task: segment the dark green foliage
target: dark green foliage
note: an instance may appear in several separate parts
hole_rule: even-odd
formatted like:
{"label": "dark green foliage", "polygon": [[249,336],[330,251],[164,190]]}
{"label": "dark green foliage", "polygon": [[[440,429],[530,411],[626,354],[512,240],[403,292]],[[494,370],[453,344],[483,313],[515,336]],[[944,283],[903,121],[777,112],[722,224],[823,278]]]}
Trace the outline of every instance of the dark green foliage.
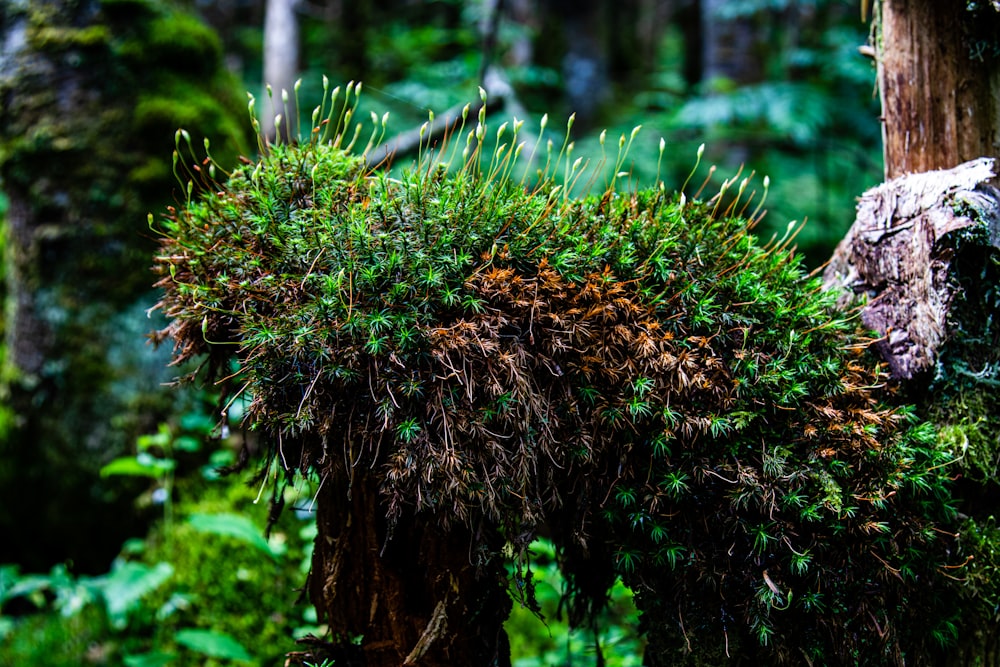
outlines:
{"label": "dark green foliage", "polygon": [[[354,470],[377,470],[387,517],[431,516],[440,524],[499,530],[518,565],[536,532],[548,524],[573,596],[570,616],[579,622],[603,603],[616,575],[633,588],[649,640],[648,664],[675,664],[690,649],[700,660],[731,654],[774,663],[891,664],[923,659],[952,637],[952,581],[941,574],[963,563],[944,527],[955,529],[947,468],[955,456],[905,409],[894,408],[861,338],[789,250],[793,233],[762,247],[751,232],[757,213],[739,192],[696,202],[658,190],[617,192],[577,199],[566,194],[583,175],[569,145],[542,158],[537,181],[517,181],[504,125],[491,145],[483,122],[398,178],[366,171],[348,149],[336,106],[298,146],[271,146],[263,157],[170,214],[156,227],[165,238],[156,265],[169,325],[159,336],[173,339],[178,362],[203,357],[231,397],[252,397],[246,420],[269,442],[269,457],[290,475],[313,470],[346,490]],[[620,140],[616,165],[621,166],[636,132]],[[928,634],[925,612],[940,609]]]}
{"label": "dark green foliage", "polygon": [[[210,665],[234,664],[228,661],[213,661],[209,656],[252,656],[242,663],[271,667],[282,664],[293,637],[319,631],[310,610],[298,600],[302,578],[307,568],[314,525],[289,513],[281,517],[265,551],[253,546],[261,537],[264,507],[254,505],[256,491],[234,478],[207,484],[197,474],[182,481],[174,521],[158,524],[143,541],[128,541],[108,574],[95,577],[74,576],[60,565],[44,576],[18,575],[13,568],[0,568],[0,605],[9,610],[19,601],[22,612],[33,602],[42,608],[36,613],[0,617],[0,665],[79,665],[85,661],[102,665],[187,664]],[[199,518],[211,518],[224,529],[207,532],[199,528]],[[290,502],[309,502],[290,493]],[[305,496],[311,485],[303,484]],[[227,514],[236,509],[242,516]]]}

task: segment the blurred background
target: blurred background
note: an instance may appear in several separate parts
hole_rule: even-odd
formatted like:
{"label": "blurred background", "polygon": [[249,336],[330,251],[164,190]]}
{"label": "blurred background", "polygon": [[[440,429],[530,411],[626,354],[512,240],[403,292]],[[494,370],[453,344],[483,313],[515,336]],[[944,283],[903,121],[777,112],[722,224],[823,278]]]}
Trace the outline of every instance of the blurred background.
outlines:
{"label": "blurred background", "polygon": [[[856,197],[882,179],[881,138],[874,66],[865,54],[870,30],[855,0],[200,0],[0,0],[0,270],[3,274],[0,361],[0,665],[60,665],[281,664],[296,638],[325,631],[299,592],[309,568],[315,481],[306,479],[289,492],[284,512],[266,540],[267,500],[253,476],[219,474],[255,436],[241,427],[241,404],[222,406],[212,391],[169,385],[190,369],[169,368],[170,349],[148,345],[147,335],[164,324],[149,268],[157,241],[146,219],[185,199],[176,172],[209,152],[222,167],[256,151],[246,107],[249,90],[266,122],[271,116],[265,79],[277,98],[301,79],[297,96],[304,120],[321,99],[324,74],[335,85],[364,81],[359,118],[389,112],[389,136],[418,127],[429,115],[476,99],[488,78],[494,126],[514,114],[534,133],[545,113],[558,146],[572,112],[575,154],[599,162],[603,129],[612,144],[642,124],[624,169],[631,187],[651,186],[659,175],[668,188],[680,188],[695,165],[700,144],[707,146],[688,195],[708,179],[706,194],[737,173],[771,180],[760,236],[782,235],[792,220],[809,220],[797,242],[807,266],[820,267],[853,220]],[[561,586],[550,544],[538,543],[535,570],[542,613],[516,608],[508,626],[516,666],[587,664],[640,665],[642,649],[627,589],[616,587],[609,610],[595,628],[571,630],[559,614]],[[175,131],[186,128],[193,148]]]}

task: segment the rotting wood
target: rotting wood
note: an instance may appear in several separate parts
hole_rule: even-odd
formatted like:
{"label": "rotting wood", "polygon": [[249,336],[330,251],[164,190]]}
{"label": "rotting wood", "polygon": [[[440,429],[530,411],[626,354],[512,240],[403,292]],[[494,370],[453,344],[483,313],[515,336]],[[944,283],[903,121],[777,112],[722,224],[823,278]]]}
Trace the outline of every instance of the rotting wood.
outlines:
{"label": "rotting wood", "polygon": [[893,379],[910,380],[932,369],[949,332],[949,307],[958,287],[950,277],[956,255],[957,232],[985,224],[989,244],[1000,249],[1000,191],[986,183],[994,177],[994,159],[980,158],[948,170],[934,171],[897,178],[867,191],[858,203],[856,222],[836,249],[823,277],[826,286],[846,289],[844,305],[860,295],[868,298],[860,314],[863,324],[881,335],[875,347],[887,362]]}

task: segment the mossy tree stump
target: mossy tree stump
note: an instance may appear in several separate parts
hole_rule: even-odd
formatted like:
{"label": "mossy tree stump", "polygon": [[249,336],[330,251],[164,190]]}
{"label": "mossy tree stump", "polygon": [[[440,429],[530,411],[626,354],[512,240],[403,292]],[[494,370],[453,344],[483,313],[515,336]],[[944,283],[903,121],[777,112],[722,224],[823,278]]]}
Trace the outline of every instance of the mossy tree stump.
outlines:
{"label": "mossy tree stump", "polygon": [[[226,184],[211,183],[157,225],[164,238],[156,264],[168,325],[159,338],[173,340],[177,362],[198,358],[229,398],[250,397],[246,420],[269,445],[260,473],[271,477],[278,502],[296,474],[317,475],[319,531],[308,590],[321,618],[329,623],[328,652],[368,665],[507,664],[502,624],[511,603],[533,604],[529,543],[543,531],[553,537],[570,590],[569,608],[578,621],[602,604],[616,576],[633,588],[649,640],[646,663],[659,665],[742,659],[777,664],[934,663],[962,624],[961,607],[977,595],[955,582],[967,562],[948,469],[961,453],[896,402],[855,323],[841,314],[819,279],[806,276],[790,248],[793,232],[762,247],[751,233],[758,209],[749,181],[732,181],[707,203],[655,189],[618,191],[615,181],[636,134],[621,137],[613,172],[585,175],[567,138],[560,151],[517,143],[518,121],[487,133],[485,108],[442,149],[425,148],[413,170],[391,175],[364,167],[385,126],[375,115],[370,131],[342,122],[352,114],[351,85],[343,106],[334,92],[313,114],[313,129],[295,145],[266,146],[261,159],[234,172]],[[573,185],[606,177],[603,195],[576,198]],[[536,173],[514,169],[522,153],[544,167]]]}
{"label": "mossy tree stump", "polygon": [[928,420],[939,426],[941,439],[960,454],[951,467],[959,486],[957,509],[963,518],[961,534],[974,558],[961,574],[968,592],[973,593],[962,634],[942,665],[998,665],[998,595],[992,582],[998,575],[998,560],[992,545],[997,538],[995,514],[999,492],[997,472],[1000,464],[1000,329],[995,321],[1000,309],[1000,195],[992,184],[995,159],[983,157],[949,169],[902,176],[870,190],[860,200],[856,222],[837,249],[825,273],[827,284],[844,295],[845,306],[862,296],[861,321],[880,336],[874,347],[886,362],[892,379]]}

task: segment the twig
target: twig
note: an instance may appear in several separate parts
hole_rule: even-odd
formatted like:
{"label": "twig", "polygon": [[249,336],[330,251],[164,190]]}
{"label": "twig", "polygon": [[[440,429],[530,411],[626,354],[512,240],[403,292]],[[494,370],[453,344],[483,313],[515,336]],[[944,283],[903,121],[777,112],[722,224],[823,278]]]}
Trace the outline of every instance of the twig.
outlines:
{"label": "twig", "polygon": [[[436,117],[434,123],[426,128],[423,124],[398,134],[370,152],[367,158],[366,167],[371,170],[390,166],[394,160],[417,152],[421,145],[429,145],[441,140],[447,140],[462,125],[462,114],[467,104],[457,104]],[[488,67],[482,81],[482,88],[487,91],[488,101],[486,108],[487,116],[502,112],[522,120],[527,117],[527,112],[517,99],[512,86],[503,71],[494,67]],[[483,105],[483,101],[477,100],[469,105],[467,118],[476,118]],[[530,134],[522,131],[519,136],[526,141],[532,140]]]}

